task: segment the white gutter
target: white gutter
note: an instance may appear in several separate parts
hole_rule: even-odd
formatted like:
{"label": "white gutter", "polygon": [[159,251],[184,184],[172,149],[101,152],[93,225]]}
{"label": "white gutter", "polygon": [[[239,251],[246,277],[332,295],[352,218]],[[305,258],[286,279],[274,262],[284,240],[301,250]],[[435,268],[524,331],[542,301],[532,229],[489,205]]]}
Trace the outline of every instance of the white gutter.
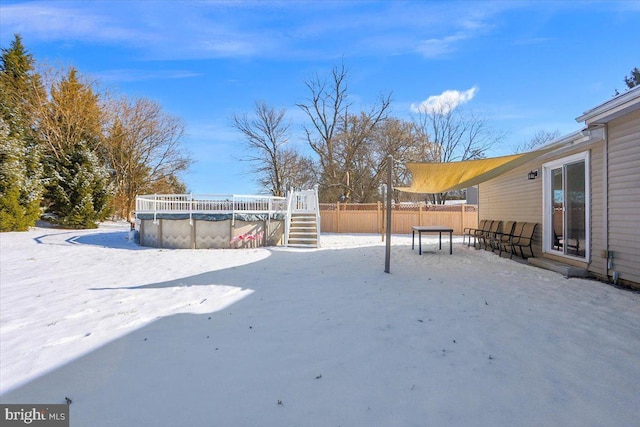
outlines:
{"label": "white gutter", "polygon": [[578,145],[595,141],[602,137],[601,131],[590,129],[579,130],[554,140],[540,147],[539,150],[552,149],[552,150],[545,153],[538,158],[538,160],[547,158],[551,156],[555,156],[564,151],[572,150]]}
{"label": "white gutter", "polygon": [[601,123],[605,123],[628,112],[629,110],[639,108],[638,104],[640,101],[640,86],[637,86],[615,97],[614,98],[587,111],[577,118],[576,121],[581,122],[585,122],[587,125],[594,122]]}

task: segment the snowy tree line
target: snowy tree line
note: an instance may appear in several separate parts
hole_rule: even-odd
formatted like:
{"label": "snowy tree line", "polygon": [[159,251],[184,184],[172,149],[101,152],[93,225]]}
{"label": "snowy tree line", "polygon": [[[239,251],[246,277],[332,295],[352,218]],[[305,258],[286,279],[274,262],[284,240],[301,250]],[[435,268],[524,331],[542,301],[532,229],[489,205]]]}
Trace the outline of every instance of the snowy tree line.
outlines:
{"label": "snowy tree line", "polygon": [[50,221],[72,228],[95,228],[98,222],[112,216],[129,219],[134,208],[136,194],[150,192],[179,193],[187,191],[178,175],[192,164],[181,145],[184,128],[183,121],[164,112],[159,104],[148,99],[120,97],[99,90],[98,85],[79,73],[75,68],[66,69],[44,68],[26,50],[19,35],[15,36],[9,47],[3,48],[0,60],[0,231],[24,231],[44,215]]}

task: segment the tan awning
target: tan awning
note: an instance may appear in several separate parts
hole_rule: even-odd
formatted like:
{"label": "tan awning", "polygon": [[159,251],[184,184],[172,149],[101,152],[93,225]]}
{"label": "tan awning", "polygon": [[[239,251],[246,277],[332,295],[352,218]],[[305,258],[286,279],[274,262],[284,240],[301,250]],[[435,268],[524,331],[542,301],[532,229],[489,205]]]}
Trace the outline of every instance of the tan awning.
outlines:
{"label": "tan awning", "polygon": [[439,193],[471,187],[496,177],[508,171],[524,164],[555,148],[549,147],[544,149],[530,152],[500,157],[445,163],[410,163],[406,164],[412,175],[413,179],[410,187],[397,187],[396,190],[414,193]]}

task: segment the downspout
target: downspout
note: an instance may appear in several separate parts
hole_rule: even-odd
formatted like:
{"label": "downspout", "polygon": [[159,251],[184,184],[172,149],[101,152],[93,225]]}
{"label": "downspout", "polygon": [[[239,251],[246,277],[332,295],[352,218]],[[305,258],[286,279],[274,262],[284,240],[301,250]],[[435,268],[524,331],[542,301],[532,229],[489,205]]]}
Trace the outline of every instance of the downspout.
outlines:
{"label": "downspout", "polygon": [[604,198],[603,221],[603,238],[606,256],[604,260],[604,268],[607,278],[609,278],[609,270],[611,270],[612,264],[612,254],[609,247],[609,229],[608,216],[609,208],[608,201],[609,203],[608,188],[608,174],[609,166],[608,168],[609,147],[608,128],[608,124],[604,124],[604,138],[603,173],[603,194]]}

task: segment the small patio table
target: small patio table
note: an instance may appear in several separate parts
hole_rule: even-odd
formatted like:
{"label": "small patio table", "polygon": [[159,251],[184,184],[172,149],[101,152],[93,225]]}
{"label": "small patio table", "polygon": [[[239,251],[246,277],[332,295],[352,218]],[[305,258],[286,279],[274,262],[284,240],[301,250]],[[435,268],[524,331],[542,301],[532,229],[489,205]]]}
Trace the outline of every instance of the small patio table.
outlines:
{"label": "small patio table", "polygon": [[452,237],[453,229],[441,226],[412,226],[412,251],[414,248],[415,235],[418,231],[419,239],[419,255],[421,255],[421,237],[422,233],[439,233],[439,249],[442,250],[442,233],[448,232],[449,234],[450,254],[452,254]]}

